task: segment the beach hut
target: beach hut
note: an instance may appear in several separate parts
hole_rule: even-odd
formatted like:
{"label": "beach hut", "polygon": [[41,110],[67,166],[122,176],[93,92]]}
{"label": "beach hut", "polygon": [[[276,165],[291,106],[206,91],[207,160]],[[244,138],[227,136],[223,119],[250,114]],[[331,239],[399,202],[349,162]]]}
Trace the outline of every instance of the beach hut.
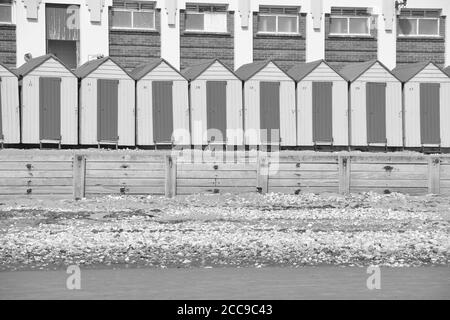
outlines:
{"label": "beach hut", "polygon": [[158,59],[141,65],[134,69],[130,74],[137,81],[136,86],[136,110],[137,124],[136,133],[137,145],[144,146],[171,145],[172,143],[179,145],[190,145],[189,120],[189,109],[188,82],[186,78],[165,60]]}
{"label": "beach hut", "polygon": [[20,120],[19,103],[18,76],[1,63],[0,65],[0,145],[7,144],[16,144],[20,143]]}
{"label": "beach hut", "polygon": [[208,62],[187,68],[182,73],[190,82],[189,87],[190,95],[191,136],[193,145],[203,145],[214,144],[234,146],[243,144],[242,97],[242,83],[232,70],[218,60],[212,60]]}
{"label": "beach hut", "polygon": [[394,69],[393,72],[403,83],[404,107],[404,141],[405,147],[442,147],[446,148],[450,147],[450,77],[438,66],[432,62],[422,62],[418,63],[400,66]]}
{"label": "beach hut", "polygon": [[79,67],[75,72],[81,82],[80,89],[80,144],[85,145],[98,145],[135,146],[135,81],[123,68],[109,57],[104,57],[98,59],[92,60]]}
{"label": "beach hut", "polygon": [[74,145],[78,144],[78,84],[77,79],[71,70],[62,63],[59,59],[52,55],[48,54],[30,60],[17,69],[16,73],[20,77],[22,121],[22,143],[31,144],[56,143],[60,145]]}
{"label": "beach hut", "polygon": [[302,146],[330,145],[341,146],[348,146],[348,82],[324,60],[320,60],[308,63],[303,63],[296,65],[287,72],[297,83],[296,89],[297,95],[297,145]]}
{"label": "beach hut", "polygon": [[341,75],[350,82],[349,100],[350,146],[365,146],[402,147],[402,86],[400,81],[380,62],[375,60],[362,63],[357,63],[346,66],[341,71]]}
{"label": "beach hut", "polygon": [[272,61],[265,61],[247,64],[239,68],[236,73],[244,82],[244,119],[245,141],[246,145],[253,145],[268,144],[286,146],[296,146],[296,111],[295,84],[294,80]]}

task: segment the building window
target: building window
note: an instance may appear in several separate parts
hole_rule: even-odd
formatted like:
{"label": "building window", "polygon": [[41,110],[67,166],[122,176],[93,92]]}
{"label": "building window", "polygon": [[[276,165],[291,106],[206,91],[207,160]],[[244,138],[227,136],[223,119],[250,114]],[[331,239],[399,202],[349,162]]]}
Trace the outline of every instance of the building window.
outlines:
{"label": "building window", "polygon": [[118,1],[114,1],[112,11],[112,27],[119,29],[126,29],[149,30],[155,30],[155,8],[153,2],[134,2]]}
{"label": "building window", "polygon": [[299,34],[299,7],[265,7],[261,6],[259,10],[258,19],[258,33],[285,34]]}
{"label": "building window", "polygon": [[423,10],[409,9],[407,10],[402,10],[398,20],[399,34],[401,36],[440,36],[440,15],[441,15],[439,10]]}
{"label": "building window", "polygon": [[185,26],[186,31],[202,32],[225,33],[228,31],[227,24],[227,5],[210,5],[186,4],[186,21],[185,19],[186,27]]}
{"label": "building window", "polygon": [[331,8],[330,29],[330,35],[346,35],[350,36],[355,35],[359,36],[363,35],[367,36],[370,35],[370,22],[371,17],[368,8]]}
{"label": "building window", "polygon": [[11,1],[6,1],[0,0],[0,23],[4,23],[11,24],[12,22],[12,5]]}

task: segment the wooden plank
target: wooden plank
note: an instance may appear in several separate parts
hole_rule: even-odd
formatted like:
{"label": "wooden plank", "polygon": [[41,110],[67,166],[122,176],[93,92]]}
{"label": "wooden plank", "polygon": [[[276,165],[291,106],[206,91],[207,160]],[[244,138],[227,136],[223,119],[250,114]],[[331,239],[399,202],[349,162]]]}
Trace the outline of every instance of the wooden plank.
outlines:
{"label": "wooden plank", "polygon": [[235,194],[250,193],[254,193],[255,191],[255,187],[219,187],[215,188],[207,187],[178,187],[177,190],[177,194],[179,195],[202,194],[221,194],[228,193]]}
{"label": "wooden plank", "polygon": [[322,193],[338,193],[338,186],[334,187],[294,187],[288,186],[290,187],[271,187],[270,192],[274,193],[289,194],[310,193],[315,193],[319,194]]}
{"label": "wooden plank", "polygon": [[256,162],[255,164],[246,164],[224,163],[212,163],[204,164],[206,163],[194,164],[178,163],[178,171],[186,171],[190,170],[197,171],[249,171],[254,170],[256,172],[257,168]]}
{"label": "wooden plank", "polygon": [[339,193],[344,194],[346,194],[350,192],[350,165],[351,167],[350,160],[351,162],[350,157],[346,156],[339,156],[338,163],[339,161]]}
{"label": "wooden plank", "polygon": [[43,170],[56,171],[72,170],[72,161],[64,161],[42,162],[20,161],[0,161],[0,171],[8,171],[12,170],[17,171]]}
{"label": "wooden plank", "polygon": [[387,163],[381,164],[368,164],[356,163],[352,162],[351,167],[351,172],[359,172],[357,171],[364,172],[384,172],[382,171],[391,172],[415,173],[420,172],[426,173],[428,169],[427,164],[412,165],[410,164]]}
{"label": "wooden plank", "polygon": [[139,152],[124,154],[118,154],[114,152],[109,153],[90,153],[86,154],[87,161],[95,162],[97,161],[102,162],[106,162],[110,161],[115,162],[119,161],[130,162],[150,162],[163,163],[165,156],[161,155],[154,155],[146,153]]}
{"label": "wooden plank", "polygon": [[270,170],[273,171],[334,171],[338,172],[338,164],[336,163],[281,163],[277,164],[270,164]]}
{"label": "wooden plank", "polygon": [[72,174],[72,170],[68,171],[0,171],[0,177],[1,179],[6,178],[28,178],[32,177],[39,178],[72,178],[73,172]]}
{"label": "wooden plank", "polygon": [[81,155],[77,155],[74,157],[73,164],[73,195],[75,200],[79,200],[85,197],[85,188],[86,166],[86,160],[85,156]]}
{"label": "wooden plank", "polygon": [[154,171],[159,170],[163,171],[165,167],[163,162],[158,163],[152,162],[132,162],[122,161],[100,162],[88,161],[86,165],[87,170],[122,170],[131,171],[135,170],[144,171]]}
{"label": "wooden plank", "polygon": [[421,155],[406,155],[384,154],[351,154],[351,161],[357,163],[377,163],[381,164],[386,163],[402,163],[409,164],[413,163],[420,164],[422,163],[427,164],[427,156]]}
{"label": "wooden plank", "polygon": [[369,189],[373,187],[399,187],[416,188],[420,188],[427,187],[428,184],[426,180],[357,180],[355,179],[351,181],[351,187],[364,187]]}
{"label": "wooden plank", "polygon": [[421,180],[426,181],[428,178],[428,174],[424,172],[422,174],[421,172],[417,173],[411,172],[413,173],[390,172],[382,171],[384,172],[351,172],[351,179],[362,180]]}
{"label": "wooden plank", "polygon": [[0,179],[0,186],[72,186],[73,178],[37,178],[31,177],[29,178],[6,178]]}
{"label": "wooden plank", "polygon": [[440,161],[439,157],[429,157],[428,162],[428,193],[431,194],[440,194]]}
{"label": "wooden plank", "polygon": [[0,187],[0,195],[7,195],[20,194],[24,195],[37,194],[68,194],[72,195],[73,191],[73,186],[44,186],[32,187],[10,186],[8,187]]}
{"label": "wooden plank", "polygon": [[183,179],[208,178],[218,178],[223,179],[227,178],[234,179],[256,179],[256,171],[178,171],[178,176],[177,174],[178,179],[183,178]]}
{"label": "wooden plank", "polygon": [[248,179],[177,179],[177,185],[180,187],[187,187],[191,186],[196,187],[216,187],[214,186],[223,187],[256,187],[256,180]]}
{"label": "wooden plank", "polygon": [[443,180],[450,180],[450,165],[442,165],[441,163],[440,168],[440,179]]}
{"label": "wooden plank", "polygon": [[265,194],[268,192],[269,188],[269,164],[268,159],[265,155],[258,157],[257,169],[256,182],[256,188],[259,193]]}
{"label": "wooden plank", "polygon": [[165,191],[164,186],[156,187],[148,187],[126,186],[86,186],[85,193],[86,191],[86,195],[98,195],[111,194],[115,194],[144,195],[164,195]]}
{"label": "wooden plank", "polygon": [[173,198],[176,194],[177,176],[177,166],[176,159],[171,156],[166,156],[165,161],[165,196],[169,198]]}
{"label": "wooden plank", "polygon": [[269,178],[272,179],[335,179],[337,182],[338,180],[339,175],[337,171],[279,171],[272,174],[270,174]]}
{"label": "wooden plank", "polygon": [[423,188],[418,188],[396,187],[369,187],[371,188],[363,187],[353,187],[352,185],[351,189],[351,193],[373,192],[382,194],[386,193],[386,191],[406,194],[413,195],[425,195],[429,192],[427,187]]}
{"label": "wooden plank", "polygon": [[110,170],[112,171],[104,170],[86,170],[86,178],[165,178],[165,170],[151,171],[138,171],[116,170]]}
{"label": "wooden plank", "polygon": [[165,186],[165,181],[163,178],[157,179],[130,179],[116,178],[118,179],[112,178],[86,178],[86,186],[125,186]]}
{"label": "wooden plank", "polygon": [[297,179],[293,180],[287,179],[274,179],[270,178],[269,181],[269,190],[273,187],[279,187],[277,186],[286,187],[292,186],[301,187],[334,187],[338,188],[339,184],[339,180],[313,180]]}
{"label": "wooden plank", "polygon": [[17,154],[10,155],[0,154],[0,162],[6,161],[9,162],[72,162],[73,154],[47,154],[49,155],[44,154],[40,154],[39,152],[34,153],[29,152],[31,153]]}
{"label": "wooden plank", "polygon": [[309,162],[316,163],[314,162],[333,163],[338,163],[338,156],[334,154],[327,154],[325,153],[321,154],[321,153],[306,155],[284,155],[282,152],[278,158],[280,163],[292,163],[305,162]]}

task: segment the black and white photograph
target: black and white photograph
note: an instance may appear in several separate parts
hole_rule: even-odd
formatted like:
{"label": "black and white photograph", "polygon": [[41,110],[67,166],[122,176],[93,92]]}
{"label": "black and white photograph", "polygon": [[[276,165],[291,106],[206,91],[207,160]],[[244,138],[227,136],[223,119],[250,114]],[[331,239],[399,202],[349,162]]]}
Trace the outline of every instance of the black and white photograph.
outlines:
{"label": "black and white photograph", "polygon": [[144,300],[168,319],[284,318],[288,312],[298,313],[303,300],[450,300],[450,37],[450,0],[0,0],[0,300]]}

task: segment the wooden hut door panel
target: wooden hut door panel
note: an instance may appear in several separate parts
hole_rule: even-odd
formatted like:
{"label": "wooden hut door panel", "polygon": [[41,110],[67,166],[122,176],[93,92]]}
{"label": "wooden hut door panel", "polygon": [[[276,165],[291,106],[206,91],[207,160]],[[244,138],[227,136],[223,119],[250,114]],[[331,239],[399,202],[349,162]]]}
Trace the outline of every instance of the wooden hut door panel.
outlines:
{"label": "wooden hut door panel", "polygon": [[207,81],[207,122],[208,138],[208,142],[226,142],[227,106],[227,81]]}
{"label": "wooden hut door panel", "polygon": [[40,101],[39,116],[40,140],[61,140],[61,78],[39,77],[39,97]]}
{"label": "wooden hut door panel", "polygon": [[[279,143],[280,141],[279,137],[280,127],[280,82],[260,82],[260,129],[266,131],[261,131],[261,142],[264,143],[272,143],[270,142]],[[275,141],[272,141],[272,136],[279,140]],[[278,130],[278,134],[275,132],[271,132],[274,130]]]}
{"label": "wooden hut door panel", "polygon": [[441,144],[440,137],[440,85],[432,83],[421,83],[420,86],[420,104],[421,134],[421,138],[422,144]]}
{"label": "wooden hut door panel", "polygon": [[367,83],[366,88],[366,102],[367,136],[367,141],[369,144],[382,143],[387,143],[386,132],[386,83]]}
{"label": "wooden hut door panel", "polygon": [[98,141],[102,141],[113,142],[118,141],[118,88],[119,80],[110,80],[98,79],[97,102],[97,137]]}
{"label": "wooden hut door panel", "polygon": [[333,82],[314,82],[313,85],[313,138],[314,142],[332,142],[332,96]]}
{"label": "wooden hut door panel", "polygon": [[166,143],[170,144],[172,140],[173,128],[173,81],[152,81],[152,90],[153,94],[152,99],[153,113],[153,135],[155,143]]}

